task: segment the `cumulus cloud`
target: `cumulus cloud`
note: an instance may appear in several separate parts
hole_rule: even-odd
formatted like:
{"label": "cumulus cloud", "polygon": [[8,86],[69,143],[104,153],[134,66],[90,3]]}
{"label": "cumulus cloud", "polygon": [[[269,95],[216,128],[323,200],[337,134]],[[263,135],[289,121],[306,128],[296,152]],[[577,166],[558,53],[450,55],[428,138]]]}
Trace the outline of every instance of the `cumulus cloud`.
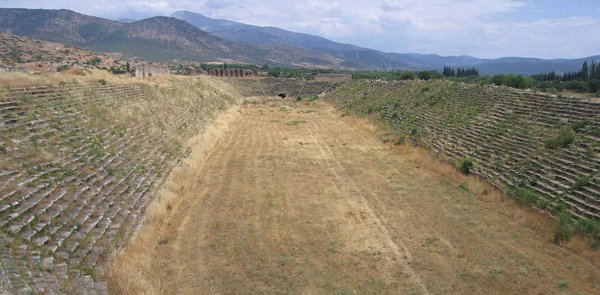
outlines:
{"label": "cumulus cloud", "polygon": [[537,0],[387,0],[278,0],[119,0],[80,0],[76,2],[69,0],[7,0],[0,3],[1,7],[58,8],[68,8],[83,13],[112,18],[140,18],[158,15],[169,15],[176,10],[188,10],[201,13],[211,17],[222,18],[258,25],[271,26],[323,36],[337,41],[350,43],[391,52],[413,52],[452,55],[468,54],[481,57],[516,56],[532,56],[549,58],[560,57],[578,57],[600,53],[600,36],[596,31],[600,22],[600,1],[579,1],[560,3]]}

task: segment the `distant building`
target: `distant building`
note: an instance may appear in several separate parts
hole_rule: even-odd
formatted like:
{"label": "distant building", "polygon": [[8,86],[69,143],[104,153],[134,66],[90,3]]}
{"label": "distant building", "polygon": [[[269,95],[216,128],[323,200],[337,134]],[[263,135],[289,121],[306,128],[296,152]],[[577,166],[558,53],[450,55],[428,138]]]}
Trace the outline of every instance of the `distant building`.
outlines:
{"label": "distant building", "polygon": [[245,69],[214,69],[210,71],[209,70],[209,75],[219,77],[235,77],[240,78],[252,76],[253,72],[251,70]]}
{"label": "distant building", "polygon": [[315,81],[324,82],[343,82],[352,81],[352,75],[344,74],[319,74],[315,76]]}
{"label": "distant building", "polygon": [[142,64],[136,66],[135,77],[138,78],[144,78],[162,76],[166,76],[170,74],[170,69],[168,65],[150,64]]}

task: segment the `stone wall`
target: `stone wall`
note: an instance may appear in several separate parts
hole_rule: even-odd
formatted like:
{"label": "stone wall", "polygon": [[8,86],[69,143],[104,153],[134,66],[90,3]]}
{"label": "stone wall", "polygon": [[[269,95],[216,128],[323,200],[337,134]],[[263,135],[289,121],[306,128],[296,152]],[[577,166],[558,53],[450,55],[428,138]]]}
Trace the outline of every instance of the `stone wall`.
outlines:
{"label": "stone wall", "polygon": [[144,78],[153,77],[166,76],[170,74],[170,69],[168,65],[148,64],[141,64],[136,66],[135,77],[138,78]]}
{"label": "stone wall", "polygon": [[233,80],[228,83],[233,85],[245,96],[276,96],[282,93],[286,93],[286,96],[293,97],[300,95],[317,95],[332,89],[341,83],[329,82],[308,81],[300,79],[278,78],[264,78],[266,79],[254,80]]}
{"label": "stone wall", "polygon": [[208,72],[209,76],[222,77],[239,78],[250,77],[254,74],[251,70],[243,69],[214,69]]}

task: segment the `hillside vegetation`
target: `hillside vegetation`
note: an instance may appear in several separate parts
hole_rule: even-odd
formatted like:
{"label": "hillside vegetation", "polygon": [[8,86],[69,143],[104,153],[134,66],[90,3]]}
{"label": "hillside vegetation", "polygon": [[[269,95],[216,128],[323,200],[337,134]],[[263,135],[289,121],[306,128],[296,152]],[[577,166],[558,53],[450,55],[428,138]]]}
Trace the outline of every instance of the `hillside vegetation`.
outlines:
{"label": "hillside vegetation", "polygon": [[[598,234],[597,222],[600,218],[600,180],[598,173],[600,166],[600,103],[574,98],[535,94],[502,87],[485,86],[437,80],[429,82],[416,81],[406,82],[372,82],[362,81],[346,84],[327,94],[327,100],[347,111],[374,117],[386,123],[395,135],[397,143],[408,141],[427,147],[442,159],[456,163],[466,173],[474,173],[486,179],[497,187],[509,192],[523,203],[553,212],[560,217],[567,211],[583,223],[583,230]],[[562,218],[568,230],[567,236],[575,226],[569,218]],[[566,237],[558,233],[557,242]]]}
{"label": "hillside vegetation", "polygon": [[[185,142],[200,131],[222,110],[235,103],[239,95],[227,85],[208,78],[172,78],[142,83],[132,79],[96,79],[96,83],[86,83],[71,79],[43,86],[46,80],[39,79],[37,87],[3,88],[0,92],[0,264],[0,293],[6,292],[22,294],[36,293],[56,293],[107,292],[104,281],[107,258],[116,250],[127,244],[158,188],[177,160],[190,153]],[[36,78],[30,77],[26,84],[34,83]],[[6,82],[17,86],[20,81],[10,81]]]}
{"label": "hillside vegetation", "polygon": [[57,71],[66,70],[69,66],[76,65],[89,65],[94,64],[94,66],[108,69],[112,67],[119,69],[126,69],[127,65],[127,60],[119,54],[113,53],[98,53],[79,48],[69,47],[59,43],[38,40],[4,33],[0,33],[0,63],[4,66],[14,67],[19,66],[27,68],[29,71],[38,72]]}

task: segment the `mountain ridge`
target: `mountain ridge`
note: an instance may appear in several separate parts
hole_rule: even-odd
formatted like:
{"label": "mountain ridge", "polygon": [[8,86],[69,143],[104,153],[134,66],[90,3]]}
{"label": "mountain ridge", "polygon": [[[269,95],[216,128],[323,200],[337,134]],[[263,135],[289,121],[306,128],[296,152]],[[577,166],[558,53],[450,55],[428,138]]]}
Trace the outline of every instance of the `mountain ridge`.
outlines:
{"label": "mountain ridge", "polygon": [[200,62],[217,61],[236,63],[266,63],[276,65],[292,65],[312,67],[335,67],[340,63],[338,59],[313,50],[298,49],[283,45],[276,46],[247,44],[223,39],[207,33],[184,21],[172,17],[158,16],[127,23],[90,16],[67,10],[21,9],[0,9],[0,31],[17,35],[66,44],[104,52],[118,52],[135,55],[151,61],[167,62],[188,61]]}
{"label": "mountain ridge", "polygon": [[[553,71],[562,73],[575,71],[579,70],[584,60],[600,60],[600,55],[571,59],[545,59],[525,57],[505,57],[492,59],[478,58],[466,55],[454,56],[443,56],[435,54],[401,53],[390,53],[332,41],[322,37],[302,33],[298,33],[272,27],[264,27],[208,17],[201,14],[188,11],[176,11],[172,16],[186,21],[210,33],[225,39],[243,41],[249,43],[266,42],[275,43],[292,44],[297,47],[311,48],[345,60],[347,64],[362,65],[365,60],[369,61],[371,68],[384,68],[419,70],[441,70],[444,66],[461,67],[478,67],[481,74],[500,74],[504,73],[533,74]],[[356,55],[364,58],[355,60]]]}
{"label": "mountain ridge", "polygon": [[401,53],[389,53],[350,44],[339,43],[319,36],[289,31],[274,27],[263,27],[209,17],[188,11],[173,12],[172,17],[158,16],[130,22],[110,20],[82,14],[64,9],[57,10],[10,8],[0,8],[0,31],[12,34],[104,52],[116,52],[137,56],[150,61],[179,63],[184,62],[203,62],[216,61],[234,63],[268,64],[272,66],[293,66],[313,68],[355,69],[368,70],[441,70],[444,66],[459,67],[477,67],[481,74],[500,74],[504,73],[533,74],[553,71],[559,73],[579,71],[584,61],[600,60],[600,55],[575,59],[547,59],[516,57],[506,57],[494,59],[486,59],[467,56],[442,56],[435,54]]}

